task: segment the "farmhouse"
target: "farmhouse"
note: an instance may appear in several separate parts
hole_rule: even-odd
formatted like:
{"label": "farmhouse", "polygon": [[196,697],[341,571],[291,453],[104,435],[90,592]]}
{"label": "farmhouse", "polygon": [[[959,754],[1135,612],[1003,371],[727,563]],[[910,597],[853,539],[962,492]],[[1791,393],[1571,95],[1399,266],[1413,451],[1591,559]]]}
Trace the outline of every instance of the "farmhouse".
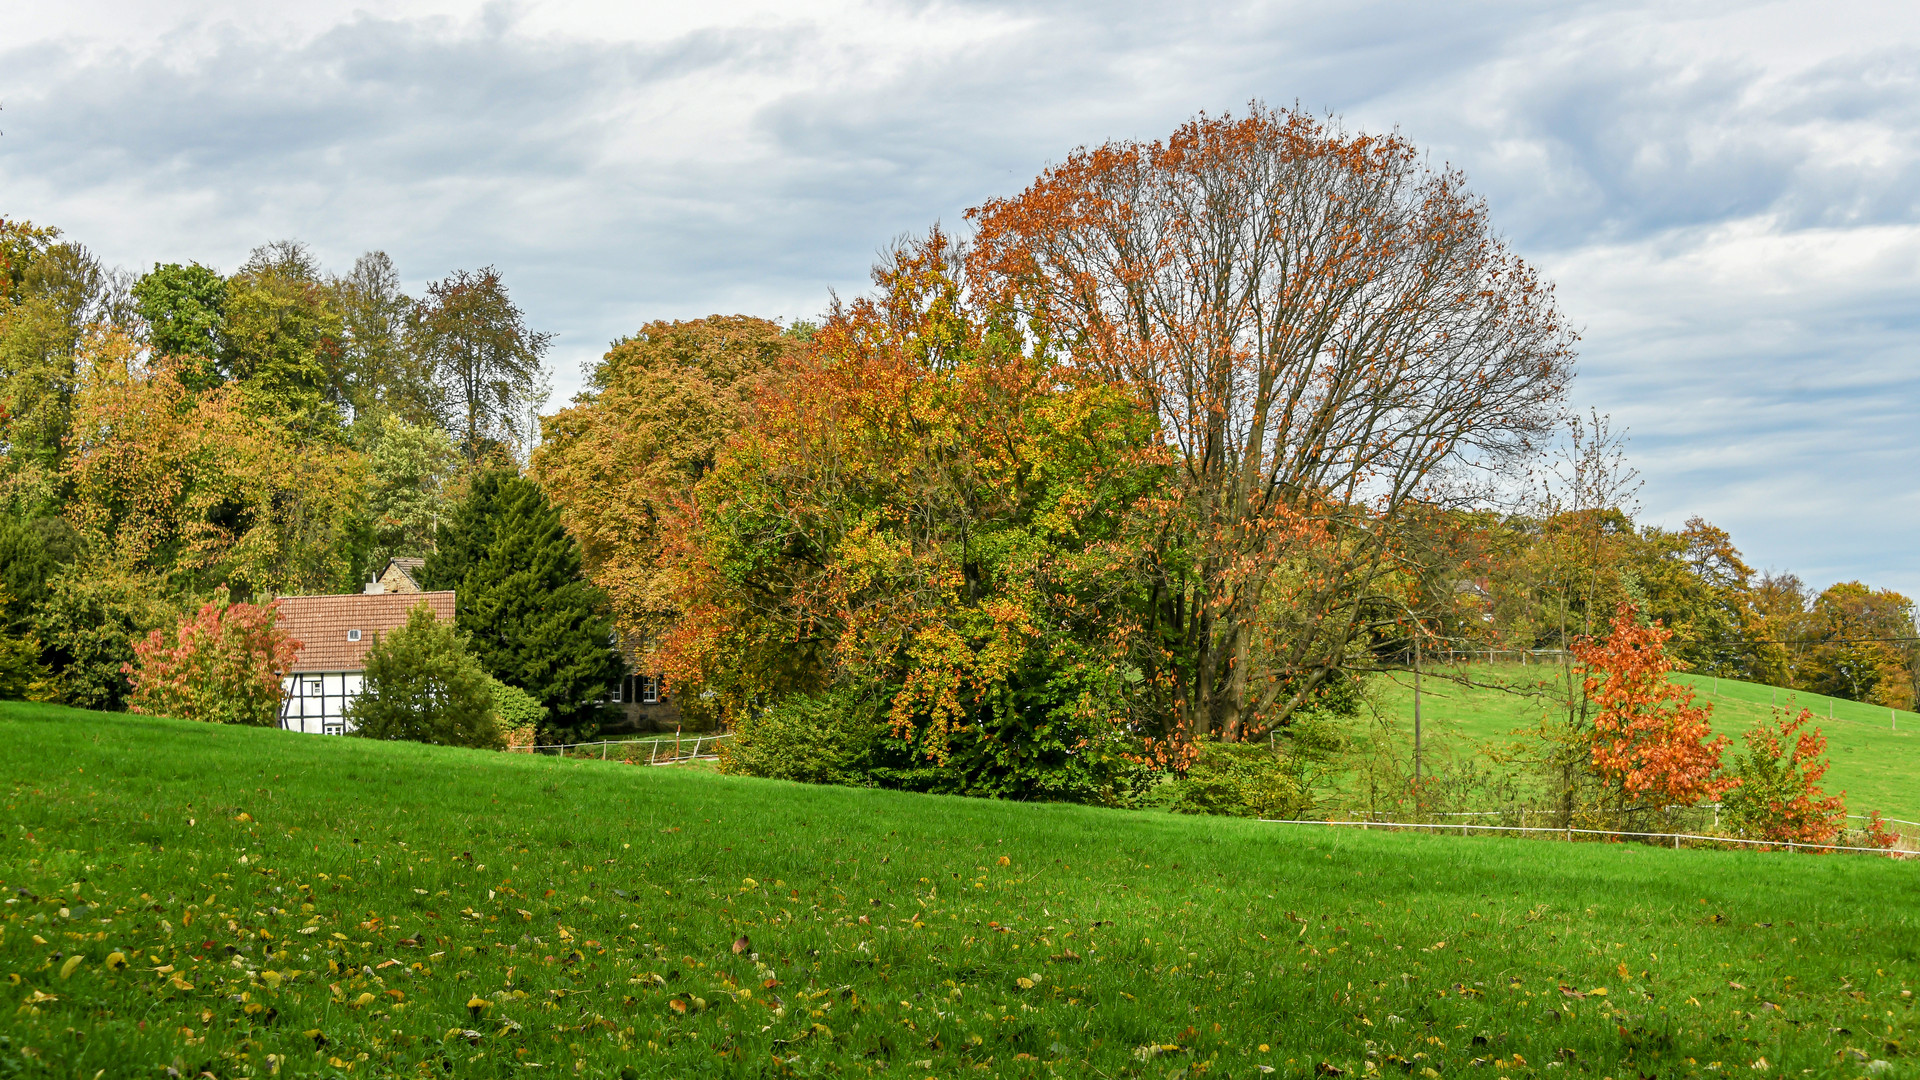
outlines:
{"label": "farmhouse", "polygon": [[291,669],[284,675],[281,726],[288,730],[326,734],[344,734],[349,728],[344,714],[349,703],[361,692],[366,653],[379,635],[403,626],[411,609],[426,602],[438,620],[453,621],[456,612],[454,591],[422,592],[414,578],[421,561],[394,559],[364,593],[281,597],[279,623],[301,646]]}

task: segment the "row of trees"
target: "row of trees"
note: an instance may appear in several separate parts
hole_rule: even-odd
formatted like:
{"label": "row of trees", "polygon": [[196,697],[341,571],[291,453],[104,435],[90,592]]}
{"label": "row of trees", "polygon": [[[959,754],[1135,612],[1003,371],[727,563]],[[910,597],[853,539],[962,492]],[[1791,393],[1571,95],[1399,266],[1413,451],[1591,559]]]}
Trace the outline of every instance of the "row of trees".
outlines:
{"label": "row of trees", "polygon": [[[1161,143],[1118,143],[1076,153],[1019,194],[972,210],[973,240],[961,245],[938,231],[895,248],[874,271],[875,291],[794,327],[743,317],[652,324],[608,352],[573,405],[547,418],[530,473],[558,504],[624,634],[670,677],[684,709],[736,726],[742,768],[931,789],[1044,797],[1115,798],[1146,770],[1188,767],[1202,745],[1259,742],[1356,707],[1356,678],[1410,660],[1413,649],[1568,649],[1626,599],[1674,628],[1676,656],[1703,669],[1761,678],[1822,671],[1818,648],[1776,643],[1765,591],[1721,530],[1697,520],[1678,532],[1634,525],[1628,476],[1600,419],[1563,426],[1573,343],[1546,284],[1502,245],[1458,174],[1430,168],[1403,139],[1352,134],[1318,118],[1256,107],[1245,119],[1201,117]],[[1533,483],[1552,443],[1571,443],[1558,475]],[[1892,663],[1876,685],[1893,694],[1912,670]]]}
{"label": "row of trees", "polygon": [[[450,545],[462,554],[429,564],[434,587],[461,588],[461,626],[475,638],[487,671],[540,697],[554,732],[591,728],[619,669],[598,593],[580,577],[577,550],[538,491],[517,478],[547,386],[541,363],[551,336],[531,330],[494,269],[456,272],[409,298],[385,253],[368,252],[345,275],[326,273],[300,243],[265,244],[231,275],[196,264],[160,263],[140,276],[112,270],[54,229],[0,219],[0,669],[7,691],[103,709],[124,705],[135,639],[184,619],[222,590],[240,598],[351,591],[393,556],[432,556]],[[513,506],[495,505],[502,484],[519,484]]]}
{"label": "row of trees", "polygon": [[[268,245],[231,277],[182,264],[123,280],[47,230],[6,226],[6,548],[10,656],[34,654],[46,692],[83,704],[114,704],[130,639],[224,585],[240,596],[348,588],[387,554],[427,554],[427,584],[461,590],[460,623],[487,672],[535,693],[558,728],[584,731],[619,664],[606,645],[611,621],[694,717],[737,726],[742,750],[874,782],[926,789],[1078,799],[1115,798],[1155,770],[1186,771],[1204,746],[1285,739],[1357,707],[1361,677],[1431,649],[1569,649],[1626,600],[1672,628],[1675,656],[1704,670],[1823,687],[1896,704],[1913,683],[1911,605],[1896,595],[1843,585],[1812,598],[1786,577],[1755,578],[1723,531],[1699,520],[1674,533],[1631,520],[1632,479],[1599,417],[1571,427],[1570,449],[1542,486],[1531,479],[1563,427],[1574,345],[1547,284],[1500,242],[1479,199],[1400,137],[1353,133],[1321,118],[1255,106],[1245,118],[1197,118],[1166,140],[1077,151],[1017,195],[975,208],[964,245],[936,230],[883,258],[872,293],[793,327],[742,316],[649,325],[611,347],[571,406],[547,417],[519,475],[546,337],[528,330],[492,271],[453,275],[411,301],[377,252],[342,278],[321,273],[298,245]],[[1590,721],[1568,666],[1569,724]]]}

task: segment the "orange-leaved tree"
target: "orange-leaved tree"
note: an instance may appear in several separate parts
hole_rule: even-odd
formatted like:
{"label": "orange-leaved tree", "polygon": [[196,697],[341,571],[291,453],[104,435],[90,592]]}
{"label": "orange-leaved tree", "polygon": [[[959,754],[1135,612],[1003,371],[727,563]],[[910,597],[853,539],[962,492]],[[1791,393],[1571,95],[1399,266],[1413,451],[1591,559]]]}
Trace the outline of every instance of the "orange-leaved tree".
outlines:
{"label": "orange-leaved tree", "polygon": [[1672,633],[1656,623],[1642,623],[1633,604],[1623,602],[1616,608],[1606,640],[1579,639],[1572,648],[1584,667],[1584,688],[1597,710],[1592,724],[1591,765],[1621,803],[1656,809],[1716,799],[1740,782],[1719,775],[1722,750],[1731,741],[1721,737],[1711,739],[1710,706],[1693,705],[1694,690],[1673,684],[1667,676],[1676,666],[1664,648]]}
{"label": "orange-leaved tree", "polygon": [[224,586],[196,614],[181,621],[170,638],[158,629],[134,644],[135,661],[122,667],[133,686],[128,705],[133,712],[209,722],[270,726],[278,721],[284,673],[290,668],[302,644],[277,624],[278,602],[263,606],[231,602]]}
{"label": "orange-leaved tree", "polygon": [[692,527],[668,539],[667,555],[680,613],[662,649],[666,668],[682,685],[745,719],[779,696],[855,690],[877,703],[892,738],[869,774],[876,783],[974,794],[1065,799],[1099,799],[1139,746],[1129,706],[1145,676],[1131,660],[1144,605],[1133,514],[1162,476],[1164,453],[1152,443],[1152,418],[1127,391],[1038,354],[1019,323],[971,294],[954,247],[936,230],[923,241],[903,245],[875,270],[876,294],[837,306],[800,355],[757,389],[741,429],[694,488]]}
{"label": "orange-leaved tree", "polygon": [[[629,648],[646,654],[678,620],[667,545],[693,528],[690,494],[740,428],[752,386],[802,351],[802,337],[758,317],[718,315],[699,320],[651,323],[615,343],[591,372],[589,385],[566,409],[542,418],[543,440],[532,456],[532,474],[561,511],[566,530],[579,541],[585,571],[608,595],[616,625]],[[640,656],[648,670],[658,670],[650,656]]]}
{"label": "orange-leaved tree", "polygon": [[1168,733],[1236,740],[1257,738],[1310,702],[1343,672],[1375,621],[1395,618],[1376,595],[1407,556],[1397,536],[1408,506],[1466,498],[1479,468],[1530,450],[1548,433],[1572,368],[1573,333],[1563,324],[1548,286],[1496,236],[1486,208],[1455,171],[1437,170],[1403,137],[1349,133],[1330,120],[1254,105],[1244,118],[1199,116],[1162,142],[1117,142],[1074,152],[1022,192],[968,212],[979,232],[970,256],[971,280],[1034,330],[1034,346],[1125,387],[1151,410],[1176,461],[1147,563],[1154,580],[1150,633],[1166,650],[1148,674]]}
{"label": "orange-leaved tree", "polygon": [[[1740,782],[1723,800],[1727,824],[1736,835],[1757,839],[1814,844],[1830,844],[1844,827],[1847,814],[1843,792],[1829,797],[1819,784],[1831,765],[1825,757],[1826,740],[1817,726],[1810,731],[1802,730],[1814,717],[1806,708],[1788,720],[1786,711],[1776,708],[1771,722],[1760,722],[1744,734],[1747,750],[1735,763]],[[1889,846],[1891,838],[1885,835],[1876,812],[1872,830],[1875,846]]]}

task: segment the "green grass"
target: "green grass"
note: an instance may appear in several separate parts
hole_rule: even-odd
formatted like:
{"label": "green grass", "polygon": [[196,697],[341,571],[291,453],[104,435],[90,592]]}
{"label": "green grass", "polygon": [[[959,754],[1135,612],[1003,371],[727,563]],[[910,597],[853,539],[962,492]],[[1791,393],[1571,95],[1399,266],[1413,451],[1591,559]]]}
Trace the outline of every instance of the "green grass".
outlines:
{"label": "green grass", "polygon": [[1393,834],[792,785],[684,770],[391,744],[0,704],[0,766],[6,786],[0,1076],[266,1076],[548,1076],[1239,1077],[1312,1074],[1321,1061],[1352,1074],[1471,1076],[1862,1076],[1853,1047],[1909,1076],[1919,935],[1913,865],[1892,860]]}
{"label": "green grass", "polygon": [[[1889,817],[1920,822],[1920,714],[1903,711],[1893,715],[1885,708],[1727,679],[1678,674],[1675,680],[1695,686],[1697,703],[1712,704],[1715,732],[1734,741],[1725,753],[1728,765],[1746,747],[1741,733],[1772,716],[1772,702],[1786,707],[1790,699],[1815,713],[1815,723],[1827,737],[1831,769],[1823,784],[1829,792],[1846,791],[1849,812],[1863,814],[1876,809]],[[1513,664],[1474,664],[1439,670],[1471,679],[1471,686],[1437,676],[1422,679],[1422,735],[1432,735],[1454,753],[1471,753],[1478,747],[1515,741],[1515,732],[1536,726],[1549,705],[1547,698],[1512,692],[1554,677],[1557,669]],[[1377,706],[1395,720],[1402,741],[1411,741],[1412,696],[1410,675],[1396,674],[1375,679]]]}

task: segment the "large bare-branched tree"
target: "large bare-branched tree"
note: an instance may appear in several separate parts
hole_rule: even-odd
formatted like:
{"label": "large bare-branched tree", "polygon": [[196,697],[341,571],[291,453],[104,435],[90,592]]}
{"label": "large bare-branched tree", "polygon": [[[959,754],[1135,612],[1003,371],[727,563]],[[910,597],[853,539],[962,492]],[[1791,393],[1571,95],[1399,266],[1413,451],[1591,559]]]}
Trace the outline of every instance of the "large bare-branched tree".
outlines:
{"label": "large bare-branched tree", "polygon": [[1390,617],[1398,559],[1395,530],[1408,506],[1456,488],[1463,475],[1531,449],[1550,429],[1572,371],[1573,341],[1545,284],[1493,234],[1486,209],[1455,171],[1433,168],[1401,137],[1350,134],[1331,121],[1255,105],[1245,118],[1200,116],[1162,143],[1113,143],[1076,152],[1017,195],[975,208],[971,280],[1022,306],[1050,346],[1131,386],[1157,413],[1181,480],[1167,500],[1148,570],[1155,576],[1156,683],[1166,693],[1171,735],[1244,739],[1270,731],[1347,663],[1372,620]]}

